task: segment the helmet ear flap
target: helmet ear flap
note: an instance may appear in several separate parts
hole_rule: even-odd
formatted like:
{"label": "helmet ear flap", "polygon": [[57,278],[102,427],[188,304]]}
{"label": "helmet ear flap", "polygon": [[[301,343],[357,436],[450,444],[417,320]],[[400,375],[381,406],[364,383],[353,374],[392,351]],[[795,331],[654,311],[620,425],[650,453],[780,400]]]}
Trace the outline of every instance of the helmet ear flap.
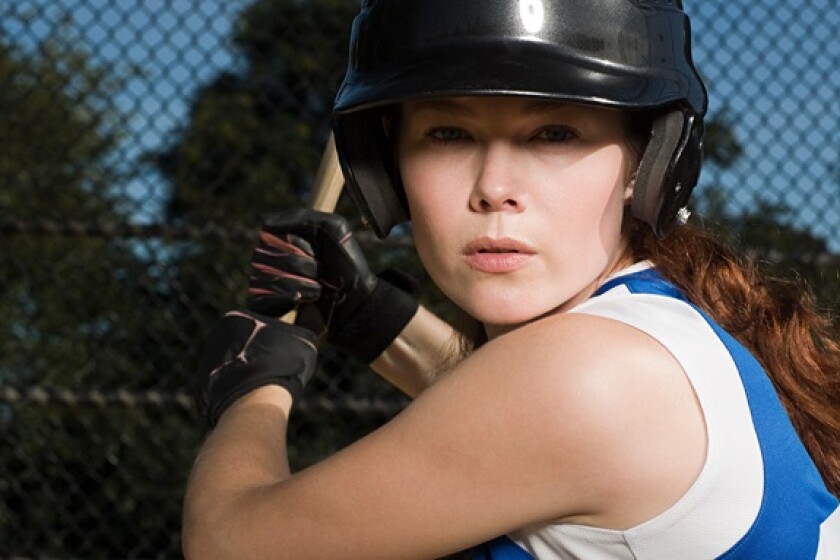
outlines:
{"label": "helmet ear flap", "polygon": [[381,118],[368,110],[337,116],[333,127],[338,155],[349,193],[362,215],[363,221],[372,227],[378,237],[385,238],[394,226],[408,219],[407,205],[398,172],[392,144],[386,136]]}
{"label": "helmet ear flap", "polygon": [[662,237],[673,227],[678,213],[688,200],[699,170],[700,154],[686,149],[693,134],[703,133],[693,129],[695,121],[680,110],[672,110],[655,117],[652,124],[650,139],[639,164],[636,177],[631,205],[632,215],[650,225],[658,237]]}

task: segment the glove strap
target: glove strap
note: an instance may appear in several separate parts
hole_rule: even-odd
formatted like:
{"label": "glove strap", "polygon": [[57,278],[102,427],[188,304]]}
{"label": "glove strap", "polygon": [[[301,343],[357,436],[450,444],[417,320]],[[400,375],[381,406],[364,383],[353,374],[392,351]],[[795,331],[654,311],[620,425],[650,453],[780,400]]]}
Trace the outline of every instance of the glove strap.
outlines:
{"label": "glove strap", "polygon": [[363,363],[368,364],[375,360],[397,337],[416,313],[420,303],[415,298],[386,280],[384,272],[379,278],[373,291],[355,313],[344,320],[339,331],[330,331],[329,340]]}

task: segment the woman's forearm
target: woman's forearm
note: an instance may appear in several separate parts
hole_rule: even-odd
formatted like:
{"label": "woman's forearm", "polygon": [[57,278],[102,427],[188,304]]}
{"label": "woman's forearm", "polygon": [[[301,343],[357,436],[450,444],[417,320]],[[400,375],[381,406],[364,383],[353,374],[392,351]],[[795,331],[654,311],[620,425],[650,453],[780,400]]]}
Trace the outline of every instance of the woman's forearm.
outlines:
{"label": "woman's forearm", "polygon": [[420,305],[417,312],[400,334],[370,365],[373,370],[409,396],[415,397],[431,384],[443,370],[447,369],[447,365],[452,363],[458,351],[458,333],[448,324]]}
{"label": "woman's forearm", "polygon": [[288,392],[280,386],[268,385],[252,391],[233,404],[222,416],[218,424],[209,435],[197,458],[186,489],[183,518],[183,545],[186,558],[225,558],[226,548],[236,546],[241,554],[243,545],[227,540],[223,535],[237,534],[233,527],[248,517],[244,514],[256,501],[252,498],[263,489],[287,479],[290,475],[287,457],[286,438],[286,427],[292,400]]}

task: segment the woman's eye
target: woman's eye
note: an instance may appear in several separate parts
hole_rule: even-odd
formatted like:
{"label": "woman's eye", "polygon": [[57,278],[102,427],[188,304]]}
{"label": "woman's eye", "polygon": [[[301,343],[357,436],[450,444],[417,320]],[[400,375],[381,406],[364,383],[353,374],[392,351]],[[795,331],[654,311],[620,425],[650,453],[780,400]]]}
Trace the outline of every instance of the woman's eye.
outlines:
{"label": "woman's eye", "polygon": [[467,139],[468,137],[467,133],[462,129],[455,127],[437,127],[432,129],[428,133],[428,135],[435,140],[441,142],[452,142]]}
{"label": "woman's eye", "polygon": [[577,138],[577,133],[572,129],[566,126],[556,125],[558,126],[547,126],[538,131],[536,137],[537,139],[549,142],[566,142]]}

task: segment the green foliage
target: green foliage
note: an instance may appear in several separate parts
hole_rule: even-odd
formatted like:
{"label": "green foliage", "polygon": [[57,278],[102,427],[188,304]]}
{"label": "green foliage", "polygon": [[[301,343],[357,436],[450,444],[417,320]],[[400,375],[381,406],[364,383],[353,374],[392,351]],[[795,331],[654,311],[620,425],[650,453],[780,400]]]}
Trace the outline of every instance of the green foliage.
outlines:
{"label": "green foliage", "polygon": [[[0,207],[14,210],[15,215],[22,218],[43,218],[47,208],[82,219],[101,218],[114,211],[106,193],[118,176],[115,170],[107,165],[90,165],[102,160],[117,139],[110,114],[102,108],[104,100],[112,91],[115,85],[103,71],[89,67],[85,54],[52,39],[41,43],[37,55],[25,54],[0,41],[0,128],[3,132],[3,148],[0,152],[0,173],[4,186],[0,194]],[[52,204],[45,207],[44,200],[49,200]]]}
{"label": "green foliage", "polygon": [[[19,406],[9,410],[16,420],[4,425],[0,434],[5,445],[16,451],[6,456],[0,467],[0,494],[4,498],[0,510],[0,528],[4,536],[0,549],[2,557],[77,558],[175,558],[179,556],[178,528],[185,468],[192,463],[199,440],[199,434],[184,428],[195,423],[195,419],[179,410],[169,410],[163,415],[154,408],[43,407]],[[156,418],[153,425],[139,419]]]}
{"label": "green foliage", "polygon": [[728,110],[724,109],[718,113],[706,118],[705,149],[704,157],[707,161],[722,168],[730,168],[743,153],[743,147],[733,131],[735,123]]}
{"label": "green foliage", "polygon": [[[813,292],[821,309],[840,318],[840,255],[832,254],[826,239],[820,238],[804,228],[792,225],[793,211],[787,206],[760,198],[755,200],[752,208],[735,213],[729,209],[728,198],[732,195],[719,185],[711,185],[696,195],[692,203],[706,224],[717,232],[721,238],[737,251],[758,262],[767,273],[801,282],[803,289]],[[725,169],[731,167],[743,153],[743,147],[734,132],[735,123],[728,110],[725,108],[717,114],[707,118],[705,153],[707,164]]]}
{"label": "green foliage", "polygon": [[[0,128],[4,134],[3,148],[0,152],[0,175],[4,186],[0,193],[5,216],[21,220],[119,220],[119,214],[107,191],[120,176],[104,159],[116,141],[109,113],[101,109],[103,96],[110,94],[112,84],[101,70],[89,68],[83,53],[49,39],[34,53],[23,53],[0,43]],[[78,383],[102,355],[94,339],[120,332],[127,326],[117,319],[122,311],[129,311],[130,280],[117,288],[112,279],[116,273],[134,281],[144,275],[142,266],[121,243],[86,237],[64,237],[20,234],[6,241],[0,260],[0,285],[4,296],[0,305],[4,318],[0,340],[0,351],[5,358],[5,382]],[[97,299],[91,297],[91,286],[101,286]],[[112,363],[104,366],[115,374],[121,369]]]}
{"label": "green foliage", "polygon": [[333,99],[345,66],[350,23],[357,7],[347,0],[264,0],[256,2],[244,11],[236,26],[233,41],[245,63],[240,71],[222,74],[201,90],[193,102],[188,126],[166,152],[157,156],[158,167],[171,182],[172,194],[167,208],[169,218],[200,223],[210,219],[223,223],[255,222],[260,213],[301,205],[309,188],[329,131],[329,117]]}
{"label": "green foliage", "polygon": [[709,188],[698,199],[696,204],[706,223],[739,252],[758,262],[763,269],[774,275],[802,282],[805,289],[813,292],[821,309],[834,314],[840,313],[840,255],[832,254],[826,240],[815,236],[805,229],[791,224],[792,210],[784,205],[761,199],[756,200],[753,208],[735,214],[727,210],[725,192],[720,188]]}
{"label": "green foliage", "polygon": [[[183,429],[185,422],[166,418],[151,427],[149,412],[133,407],[108,409],[22,403],[0,406],[0,436],[4,450],[0,474],[0,557],[39,556],[123,557],[136,544],[142,557],[158,553],[162,538],[170,551],[178,548],[164,525],[154,526],[155,543],[137,526],[163,524],[177,527],[180,505],[172,497],[180,494],[184,476],[174,482],[172,474],[185,471],[196,444],[196,435]],[[92,235],[58,235],[43,231],[7,233],[0,256],[0,357],[0,384],[25,390],[33,386],[73,391],[161,386],[159,379],[168,366],[156,351],[160,335],[179,328],[171,316],[149,313],[149,307],[166,296],[131,242]],[[123,177],[108,159],[120,137],[117,119],[107,108],[117,83],[107,70],[90,66],[87,55],[57,33],[29,52],[0,42],[0,130],[4,136],[0,153],[0,203],[6,220],[31,224],[63,224],[69,219],[94,223],[120,222],[125,219],[110,191]],[[171,445],[166,462],[159,459],[163,445]]]}

